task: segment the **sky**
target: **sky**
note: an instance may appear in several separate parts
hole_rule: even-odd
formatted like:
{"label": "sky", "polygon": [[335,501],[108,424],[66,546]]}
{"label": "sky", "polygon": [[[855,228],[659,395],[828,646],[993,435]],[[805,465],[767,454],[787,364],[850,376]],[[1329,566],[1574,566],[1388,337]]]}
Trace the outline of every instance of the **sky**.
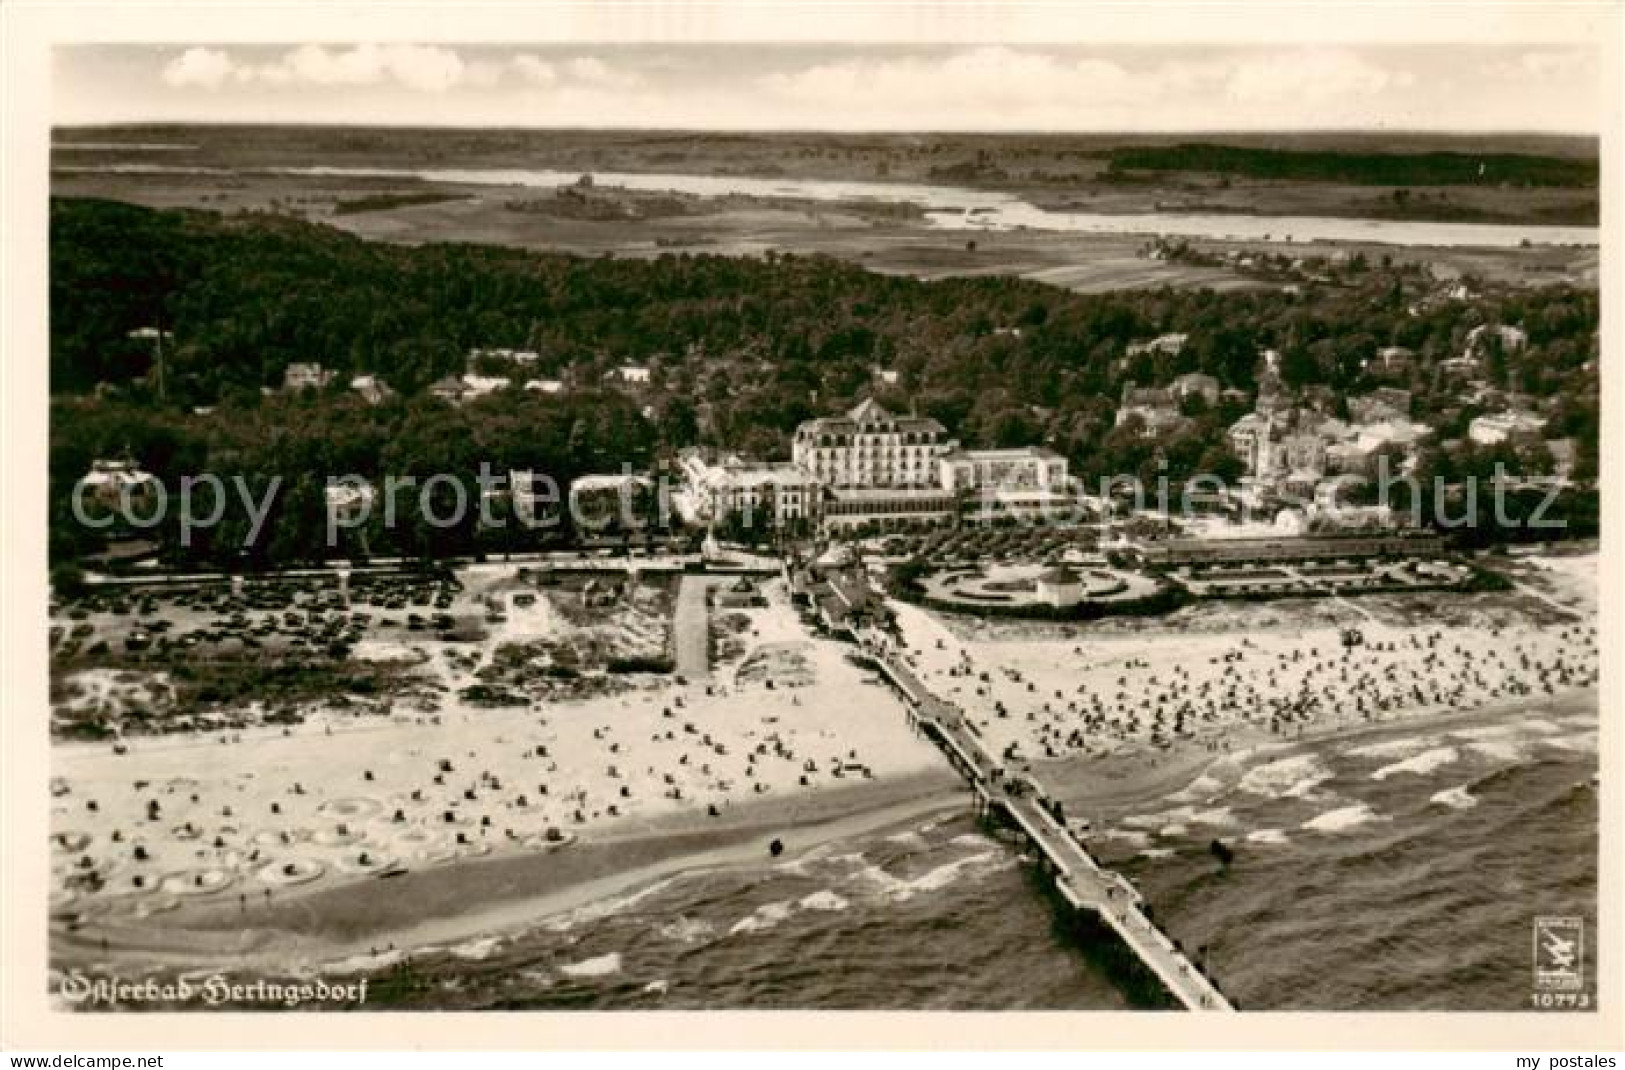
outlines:
{"label": "sky", "polygon": [[1258,46],[976,44],[864,45],[728,43],[478,45],[392,41],[375,43],[205,44],[111,44],[59,46],[53,54],[52,119],[60,125],[150,121],[339,123],[371,125],[882,131],[1108,131],[1389,130],[1597,134],[1603,123],[1601,53],[1584,45],[1278,43]]}

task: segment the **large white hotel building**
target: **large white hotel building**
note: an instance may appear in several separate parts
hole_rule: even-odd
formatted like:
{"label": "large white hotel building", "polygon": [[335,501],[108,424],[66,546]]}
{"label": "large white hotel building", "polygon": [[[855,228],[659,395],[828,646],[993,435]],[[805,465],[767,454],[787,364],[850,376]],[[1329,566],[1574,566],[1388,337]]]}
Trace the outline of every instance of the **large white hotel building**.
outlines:
{"label": "large white hotel building", "polygon": [[[961,511],[967,497],[980,492],[985,502],[1013,510],[1029,509],[1064,497],[1070,492],[1066,458],[1051,450],[1036,447],[994,450],[963,450],[938,421],[927,417],[894,415],[869,398],[843,415],[806,421],[794,433],[791,465],[746,462],[735,456],[708,463],[692,453],[683,462],[695,515],[717,520],[734,509],[758,503],[746,492],[767,481],[775,485],[780,508],[770,509],[766,521],[775,524],[802,517],[833,530],[869,524],[892,528],[950,521]],[[782,495],[785,483],[794,483],[794,495]],[[789,476],[793,472],[805,473],[805,483]],[[782,508],[794,499],[794,510]]]}

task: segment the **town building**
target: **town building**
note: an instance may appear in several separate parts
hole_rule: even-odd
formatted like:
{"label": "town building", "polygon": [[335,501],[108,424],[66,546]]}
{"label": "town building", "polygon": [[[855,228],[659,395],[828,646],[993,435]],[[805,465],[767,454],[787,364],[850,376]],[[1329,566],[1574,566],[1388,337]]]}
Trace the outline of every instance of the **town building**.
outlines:
{"label": "town building", "polygon": [[1219,401],[1221,394],[1221,386],[1217,378],[1205,373],[1193,372],[1176,377],[1170,385],[1169,390],[1175,399],[1181,403],[1194,396],[1201,396],[1207,404],[1212,405]]}
{"label": "town building", "polygon": [[1188,339],[1188,335],[1181,333],[1166,333],[1150,340],[1128,344],[1125,352],[1127,356],[1132,357],[1147,354],[1157,354],[1175,356],[1181,353]]}
{"label": "town building", "polygon": [[753,461],[732,453],[710,461],[703,450],[685,450],[677,461],[684,476],[684,487],[673,499],[682,519],[691,524],[721,524],[735,520],[747,526],[766,526],[779,529],[818,519],[822,489],[809,472],[794,463]]}
{"label": "town building", "polygon": [[984,450],[954,449],[938,459],[941,486],[952,493],[1006,490],[1045,490],[1064,492],[1069,488],[1068,462],[1060,453],[1044,447],[1021,447],[1017,448]]}
{"label": "town building", "polygon": [[1149,387],[1139,387],[1129,382],[1124,389],[1120,405],[1116,413],[1115,426],[1119,428],[1137,421],[1142,437],[1155,437],[1178,426],[1183,420],[1173,393],[1168,389]]}
{"label": "town building", "polygon": [[1408,371],[1412,366],[1415,359],[1415,352],[1409,348],[1401,346],[1386,346],[1378,349],[1373,357],[1364,362],[1364,369],[1381,373],[1398,373]]}
{"label": "town building", "polygon": [[646,386],[650,384],[652,377],[652,373],[649,367],[641,365],[622,365],[609,374],[624,385],[633,386]]}
{"label": "town building", "polygon": [[939,458],[942,490],[960,498],[962,509],[974,497],[976,508],[984,519],[1000,517],[1036,517],[1054,518],[1068,515],[1077,502],[1069,475],[1067,458],[1047,447],[1022,447],[1006,449],[975,450],[957,449]]}
{"label": "town building", "polygon": [[381,404],[396,393],[381,378],[369,374],[355,375],[350,382],[350,388],[357,393],[369,404],[374,405]]}
{"label": "town building", "polygon": [[1382,386],[1366,394],[1350,397],[1348,401],[1350,420],[1355,423],[1370,423],[1409,416],[1411,407],[1411,395],[1409,391]]}
{"label": "town building", "polygon": [[1495,445],[1512,440],[1529,439],[1539,435],[1544,431],[1548,421],[1545,416],[1522,410],[1509,410],[1504,412],[1482,415],[1472,420],[1468,429],[1468,438],[1478,445]]}
{"label": "town building", "polygon": [[508,348],[475,348],[468,351],[466,367],[470,370],[475,370],[480,362],[485,361],[508,363],[522,367],[527,367],[536,363],[540,358],[539,353],[529,350],[519,350]]}
{"label": "town building", "polygon": [[311,362],[294,362],[286,366],[284,373],[284,389],[290,391],[306,389],[320,389],[326,387],[332,380],[335,374],[332,370],[326,369],[319,363]]}
{"label": "town building", "polygon": [[548,394],[558,394],[564,391],[565,385],[562,380],[552,379],[530,379],[524,383],[523,388],[527,391]]}
{"label": "town building", "polygon": [[539,526],[556,522],[560,513],[561,499],[557,481],[543,473],[527,469],[509,470],[506,494],[511,503],[514,516],[522,524],[529,526]]}
{"label": "town building", "polygon": [[1065,566],[1058,566],[1040,573],[1035,580],[1035,593],[1039,600],[1054,608],[1071,608],[1083,600],[1084,582],[1077,572]]}
{"label": "town building", "polygon": [[368,482],[347,479],[343,481],[331,481],[324,488],[324,503],[331,522],[343,526],[352,527],[361,522],[369,515],[376,496],[375,488]]}
{"label": "town building", "polygon": [[1466,336],[1463,356],[1470,359],[1481,359],[1492,344],[1498,344],[1503,351],[1509,353],[1523,350],[1527,345],[1527,333],[1520,327],[1498,324],[1482,324],[1471,329]]}
{"label": "town building", "polygon": [[1315,535],[1268,535],[1218,539],[1183,537],[1144,540],[1129,544],[1129,549],[1147,564],[1164,567],[1202,564],[1334,559],[1357,559],[1438,555],[1444,551],[1444,541],[1440,535],[1409,530],[1385,531]]}
{"label": "town building", "polygon": [[588,531],[623,528],[641,528],[647,526],[650,519],[653,491],[652,481],[644,476],[629,474],[595,474],[580,476],[571,483],[568,496],[571,520],[578,528]]}
{"label": "town building", "polygon": [[459,378],[455,376],[446,376],[427,387],[427,392],[433,397],[451,404],[460,404],[469,393],[467,385]]}
{"label": "town building", "polygon": [[952,522],[958,514],[959,504],[957,497],[937,488],[849,487],[829,488],[822,506],[822,525],[825,531],[841,531],[868,527],[883,530],[895,530],[931,526]]}
{"label": "town building", "polygon": [[511,382],[510,378],[499,376],[486,376],[469,373],[463,376],[463,382],[467,388],[466,400],[479,398],[511,387]]}
{"label": "town building", "polygon": [[164,491],[157,477],[142,469],[136,461],[130,459],[108,460],[93,460],[90,470],[80,481],[82,492],[88,501],[109,509],[128,509],[140,516],[147,515],[145,511]]}
{"label": "town building", "polygon": [[792,460],[824,486],[834,488],[941,489],[937,460],[955,446],[938,420],[922,417],[893,415],[869,398],[842,416],[809,420],[798,426],[792,445]]}

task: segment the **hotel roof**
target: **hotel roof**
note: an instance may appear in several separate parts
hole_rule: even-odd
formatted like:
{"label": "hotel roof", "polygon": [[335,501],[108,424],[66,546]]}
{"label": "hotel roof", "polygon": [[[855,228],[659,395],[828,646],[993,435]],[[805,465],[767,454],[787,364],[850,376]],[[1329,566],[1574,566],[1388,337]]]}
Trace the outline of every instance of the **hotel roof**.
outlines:
{"label": "hotel roof", "polygon": [[864,400],[843,416],[817,418],[800,424],[798,432],[856,431],[862,426],[876,424],[891,424],[901,431],[916,431],[927,430],[945,434],[945,428],[936,420],[928,417],[906,416],[894,416],[872,399]]}

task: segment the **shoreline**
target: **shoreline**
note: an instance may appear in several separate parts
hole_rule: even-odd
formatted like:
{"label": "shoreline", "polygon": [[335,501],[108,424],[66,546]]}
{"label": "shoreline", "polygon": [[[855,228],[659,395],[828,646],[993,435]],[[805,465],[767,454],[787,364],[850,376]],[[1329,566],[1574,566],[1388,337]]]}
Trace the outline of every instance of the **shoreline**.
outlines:
{"label": "shoreline", "polygon": [[[410,872],[383,882],[371,876],[289,892],[273,902],[237,907],[221,901],[185,903],[166,915],[172,926],[52,926],[53,968],[136,962],[182,969],[219,965],[290,973],[355,972],[467,941],[508,937],[599,904],[639,896],[676,879],[767,864],[767,842],[782,837],[786,850],[774,863],[787,864],[833,842],[902,825],[920,818],[969,809],[968,788],[946,766],[888,780],[798,796],[749,801],[721,820],[675,812],[552,850],[507,850]],[[1067,806],[1105,819],[1183,791],[1204,777],[1262,759],[1340,742],[1509,719],[1531,712],[1598,713],[1596,689],[1581,689],[1534,704],[1513,700],[1462,710],[1428,709],[1370,724],[1343,724],[1288,740],[1261,734],[1229,752],[1210,753],[1196,741],[1175,750],[1036,763],[1035,770]]]}
{"label": "shoreline", "polygon": [[[1524,714],[1535,716],[1586,714],[1600,719],[1600,690],[1590,686],[1538,699],[1512,699],[1461,709],[1445,707],[1422,708],[1380,721],[1336,724],[1286,739],[1258,729],[1239,734],[1234,748],[1216,753],[1204,750],[1203,739],[1188,740],[1165,751],[1143,750],[1137,753],[1063,759],[1033,763],[1033,770],[1064,805],[1115,814],[1128,811],[1151,800],[1180,793],[1200,779],[1265,758],[1290,756],[1308,749],[1396,734],[1440,731],[1483,723],[1510,721]],[[1113,765],[1115,775],[1102,775]]]}
{"label": "shoreline", "polygon": [[692,815],[669,815],[638,831],[614,833],[551,850],[518,850],[465,859],[379,881],[370,876],[293,893],[271,902],[240,907],[221,902],[183,904],[166,916],[176,924],[160,926],[52,925],[53,968],[133,960],[186,968],[220,963],[293,972],[329,968],[337,961],[394,952],[419,952],[444,943],[507,935],[616,896],[635,894],[668,880],[766,862],[768,841],[783,838],[782,865],[839,839],[882,830],[923,817],[970,808],[966,787],[945,767],[891,780],[797,798],[753,801],[723,823],[698,824]]}

